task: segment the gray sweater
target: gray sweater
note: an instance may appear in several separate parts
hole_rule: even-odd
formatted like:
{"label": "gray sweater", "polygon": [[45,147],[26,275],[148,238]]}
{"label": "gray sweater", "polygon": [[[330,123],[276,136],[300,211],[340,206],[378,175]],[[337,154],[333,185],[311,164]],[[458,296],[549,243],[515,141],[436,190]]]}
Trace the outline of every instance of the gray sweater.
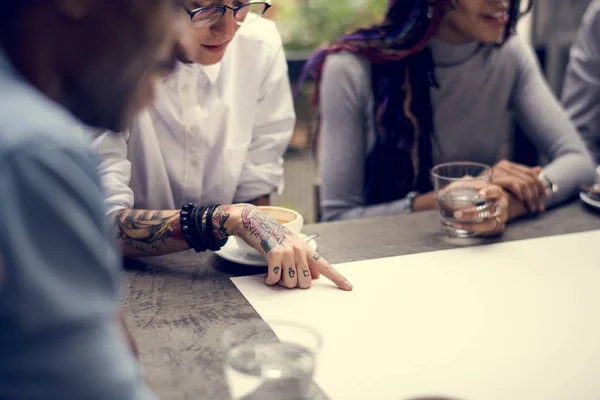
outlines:
{"label": "gray sweater", "polygon": [[[540,152],[550,160],[542,172],[558,187],[551,205],[562,202],[574,194],[579,186],[594,181],[594,168],[592,160],[575,128],[547,86],[530,48],[519,37],[513,37],[503,47],[481,46],[476,42],[455,46],[435,38],[431,44],[440,89],[432,88],[431,92],[436,140],[433,152],[433,164],[451,161],[475,161],[492,165],[508,155],[506,150],[510,137],[510,128],[513,116]],[[324,69],[321,86],[321,138],[319,156],[322,183],[321,206],[323,220],[334,220],[386,216],[410,211],[405,199],[366,207],[363,194],[365,160],[374,143],[372,109],[373,99],[370,81],[370,64],[364,59],[348,52],[329,56]]]}
{"label": "gray sweater", "polygon": [[600,0],[594,0],[588,8],[584,17],[577,36],[570,53],[570,61],[566,72],[562,95],[562,99],[565,109],[574,122],[582,137],[589,147],[593,154],[596,162],[600,164]]}

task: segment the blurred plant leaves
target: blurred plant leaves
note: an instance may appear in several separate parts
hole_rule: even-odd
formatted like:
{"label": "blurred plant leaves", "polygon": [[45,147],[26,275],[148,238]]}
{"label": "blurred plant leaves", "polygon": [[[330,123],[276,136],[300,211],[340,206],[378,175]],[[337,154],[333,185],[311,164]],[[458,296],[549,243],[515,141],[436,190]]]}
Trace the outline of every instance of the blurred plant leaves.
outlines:
{"label": "blurred plant leaves", "polygon": [[286,50],[291,51],[311,51],[338,38],[345,33],[381,21],[387,7],[388,0],[276,0],[275,4],[276,10],[276,21],[283,37]]}

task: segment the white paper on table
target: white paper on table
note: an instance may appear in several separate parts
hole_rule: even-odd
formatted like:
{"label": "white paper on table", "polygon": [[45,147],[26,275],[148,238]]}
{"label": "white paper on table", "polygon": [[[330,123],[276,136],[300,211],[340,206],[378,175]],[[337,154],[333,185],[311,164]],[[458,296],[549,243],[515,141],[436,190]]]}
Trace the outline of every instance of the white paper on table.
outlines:
{"label": "white paper on table", "polygon": [[445,396],[463,400],[595,400],[600,399],[600,231],[582,233],[341,264],[335,267],[354,284],[354,292],[337,290],[325,277],[315,281],[310,291],[265,287],[261,276],[233,278],[234,283],[264,320],[291,320],[313,326],[323,335],[324,345],[319,356],[316,381],[332,400],[366,399],[397,400],[427,395]]}

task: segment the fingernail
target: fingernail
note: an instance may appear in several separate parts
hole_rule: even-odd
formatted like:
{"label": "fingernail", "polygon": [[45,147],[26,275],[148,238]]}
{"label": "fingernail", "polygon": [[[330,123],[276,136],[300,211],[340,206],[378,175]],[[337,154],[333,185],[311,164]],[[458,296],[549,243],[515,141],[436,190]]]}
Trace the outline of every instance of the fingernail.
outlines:
{"label": "fingernail", "polygon": [[454,217],[457,218],[462,218],[464,214],[462,211],[457,211],[454,213]]}
{"label": "fingernail", "polygon": [[351,290],[353,289],[353,285],[347,280],[345,280],[342,285],[345,290]]}

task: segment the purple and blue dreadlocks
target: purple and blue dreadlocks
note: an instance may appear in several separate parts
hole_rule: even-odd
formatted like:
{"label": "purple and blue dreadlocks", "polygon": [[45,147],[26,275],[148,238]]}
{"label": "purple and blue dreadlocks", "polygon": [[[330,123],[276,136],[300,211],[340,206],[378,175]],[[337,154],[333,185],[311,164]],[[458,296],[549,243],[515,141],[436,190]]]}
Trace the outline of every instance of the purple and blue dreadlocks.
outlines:
{"label": "purple and blue dreadlocks", "polygon": [[[390,0],[386,17],[383,23],[348,34],[326,47],[317,51],[306,64],[301,82],[309,73],[315,81],[315,103],[318,103],[321,74],[327,57],[332,54],[342,52],[355,53],[371,62],[371,79],[374,101],[373,110],[376,144],[367,157],[365,168],[364,196],[367,205],[377,204],[400,199],[413,189],[423,192],[432,189],[429,174],[432,165],[433,111],[431,106],[430,87],[436,85],[433,60],[427,44],[438,31],[442,18],[452,5],[452,0]],[[505,39],[512,35],[520,13],[520,0],[511,0],[508,28]],[[318,146],[318,130],[314,143]],[[531,0],[527,11],[533,4]]]}

